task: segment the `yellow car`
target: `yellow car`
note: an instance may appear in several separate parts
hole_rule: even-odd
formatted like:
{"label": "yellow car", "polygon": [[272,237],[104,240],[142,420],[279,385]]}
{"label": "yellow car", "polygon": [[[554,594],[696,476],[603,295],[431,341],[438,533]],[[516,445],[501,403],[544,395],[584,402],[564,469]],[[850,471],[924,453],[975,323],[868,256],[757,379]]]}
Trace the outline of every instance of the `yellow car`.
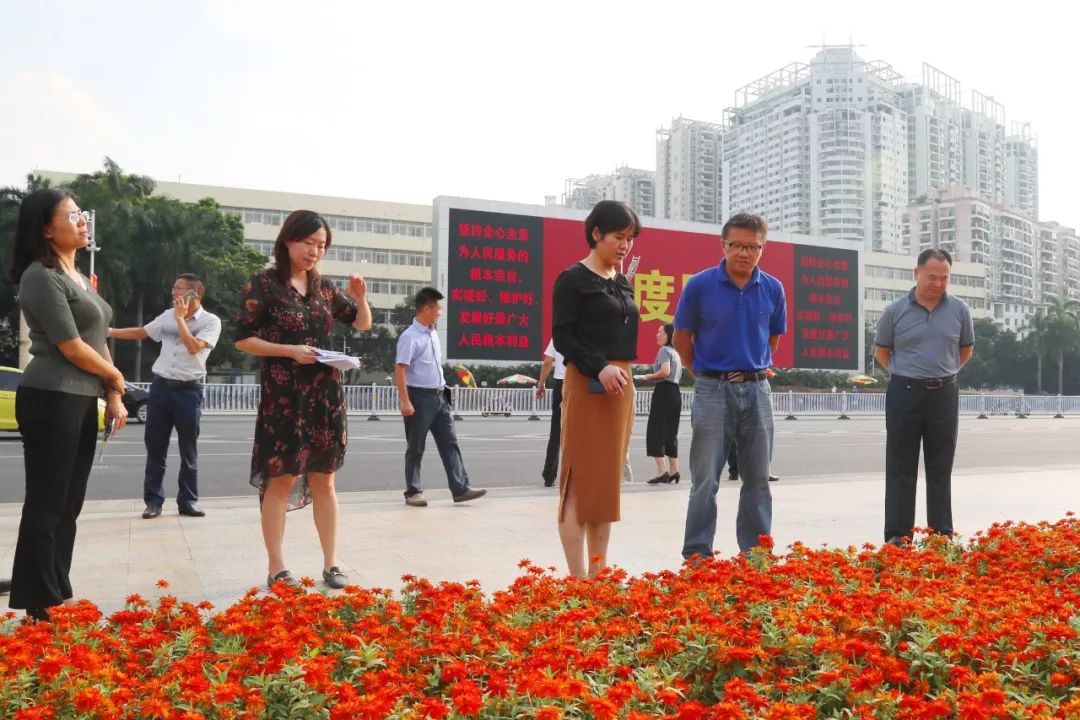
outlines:
{"label": "yellow car", "polygon": [[[0,366],[0,431],[18,431],[18,426],[15,414],[15,394],[22,373],[21,369]],[[105,400],[98,399],[98,430],[104,430],[105,424]]]}

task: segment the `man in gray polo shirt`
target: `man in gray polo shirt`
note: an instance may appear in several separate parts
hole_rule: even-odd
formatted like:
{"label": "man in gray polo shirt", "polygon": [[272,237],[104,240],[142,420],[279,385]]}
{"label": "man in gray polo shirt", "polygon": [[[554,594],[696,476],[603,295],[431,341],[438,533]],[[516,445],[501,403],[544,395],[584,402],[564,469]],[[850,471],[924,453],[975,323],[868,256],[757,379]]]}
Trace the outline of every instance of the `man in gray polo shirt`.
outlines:
{"label": "man in gray polo shirt", "polygon": [[173,306],[143,327],[109,329],[109,338],[140,340],[149,338],[162,343],[161,352],[152,369],[155,376],[150,388],[144,437],[147,454],[144,482],[144,520],[160,516],[164,499],[163,485],[167,453],[172,432],[176,428],[181,463],[177,501],[179,514],[200,518],[206,514],[198,505],[197,472],[197,442],[200,426],[203,385],[205,381],[207,359],[221,332],[221,319],[203,308],[204,285],[196,275],[186,273],[178,276],[171,291]]}
{"label": "man in gray polo shirt", "polygon": [[970,310],[963,300],[946,292],[953,258],[947,251],[929,248],[918,256],[913,290],[889,304],[881,315],[875,338],[875,359],[892,373],[886,396],[886,424],[887,432],[885,516],[884,536],[887,543],[899,545],[912,537],[915,518],[916,481],[921,444],[925,457],[927,523],[934,532],[945,535],[953,533],[951,502],[951,476],[958,431],[958,395],[957,373],[970,358],[974,347],[974,331]]}

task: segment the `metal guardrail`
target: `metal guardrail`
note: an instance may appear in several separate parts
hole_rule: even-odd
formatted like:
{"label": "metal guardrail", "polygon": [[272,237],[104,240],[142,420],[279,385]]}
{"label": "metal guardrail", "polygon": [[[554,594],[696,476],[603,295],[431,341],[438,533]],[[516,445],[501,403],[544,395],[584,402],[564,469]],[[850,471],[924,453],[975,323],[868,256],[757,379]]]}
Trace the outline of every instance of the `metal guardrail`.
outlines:
{"label": "metal guardrail", "polygon": [[[777,418],[879,416],[885,415],[885,394],[851,392],[815,393],[773,391],[773,411]],[[551,390],[547,391],[542,399],[537,400],[532,388],[470,388],[452,387],[455,413],[460,415],[541,417],[551,414]],[[1061,417],[1080,414],[1080,396],[1051,396],[972,394],[960,394],[960,414],[979,417],[1000,416],[1026,417],[1032,415]],[[207,414],[250,414],[257,411],[261,388],[255,384],[206,384],[204,391],[203,412]],[[373,416],[398,415],[398,395],[395,387],[383,385],[345,386],[346,403],[350,413]],[[642,388],[635,392],[635,410],[638,415],[648,415],[652,393],[651,388]],[[685,388],[682,392],[683,415],[689,415],[693,400],[693,391]],[[148,389],[149,383],[130,383],[137,388]]]}

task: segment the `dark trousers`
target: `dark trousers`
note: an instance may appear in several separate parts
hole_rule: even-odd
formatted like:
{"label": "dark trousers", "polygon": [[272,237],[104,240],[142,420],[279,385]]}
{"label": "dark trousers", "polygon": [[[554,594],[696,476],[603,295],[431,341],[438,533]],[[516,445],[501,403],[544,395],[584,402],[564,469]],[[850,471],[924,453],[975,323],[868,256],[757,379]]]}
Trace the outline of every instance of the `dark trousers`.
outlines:
{"label": "dark trousers", "polygon": [[646,453],[648,457],[655,458],[665,457],[678,458],[678,432],[681,416],[681,392],[679,386],[671,382],[657,382],[653,389],[646,433]]}
{"label": "dark trousers", "polygon": [[951,505],[951,477],[958,431],[958,387],[955,381],[934,389],[927,389],[920,383],[894,377],[889,382],[886,399],[886,417],[887,439],[886,452],[885,539],[912,536],[915,522],[916,482],[921,444],[925,457],[927,523],[934,532],[948,534],[953,532]]}
{"label": "dark trousers", "polygon": [[409,497],[422,492],[421,467],[428,431],[433,436],[445,470],[452,495],[459,495],[469,490],[469,479],[465,469],[454,426],[448,389],[438,392],[409,387],[408,392],[409,399],[415,410],[415,414],[403,418],[407,443],[405,462],[405,496]]}
{"label": "dark trousers", "polygon": [[23,444],[25,472],[25,495],[13,566],[10,607],[15,609],[44,608],[58,605],[73,596],[69,577],[77,526],[94,457],[98,419],[97,398],[20,386],[16,393],[16,416]]}
{"label": "dark trousers", "polygon": [[542,478],[549,483],[553,483],[558,474],[559,464],[559,456],[561,437],[561,409],[563,380],[559,379],[552,379],[552,412],[549,435],[544,466],[542,472]]}
{"label": "dark trousers", "polygon": [[177,504],[187,508],[198,501],[197,463],[197,441],[200,430],[202,391],[196,388],[171,388],[161,378],[155,378],[150,387],[144,438],[147,455],[144,478],[144,501],[148,506],[161,507],[165,499],[163,485],[170,439],[174,428],[177,435],[181,465],[179,470]]}

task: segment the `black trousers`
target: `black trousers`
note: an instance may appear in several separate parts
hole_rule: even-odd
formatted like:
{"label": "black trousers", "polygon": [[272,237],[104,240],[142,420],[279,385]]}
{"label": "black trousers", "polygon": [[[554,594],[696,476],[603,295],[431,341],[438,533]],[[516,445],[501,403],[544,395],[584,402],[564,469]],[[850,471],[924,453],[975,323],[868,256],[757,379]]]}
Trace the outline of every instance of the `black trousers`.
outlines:
{"label": "black trousers", "polygon": [[646,446],[647,456],[654,458],[663,457],[678,458],[678,434],[681,412],[681,394],[679,386],[671,382],[657,382],[654,387],[651,402],[646,434]]}
{"label": "black trousers", "polygon": [[14,560],[10,606],[14,609],[43,608],[59,605],[73,596],[69,577],[76,532],[76,522],[82,507],[95,450],[97,424],[97,398],[39,389],[20,387],[16,393],[16,416],[23,443],[25,471],[25,495]]}
{"label": "black trousers", "polygon": [[928,389],[921,383],[894,377],[889,382],[886,399],[887,444],[886,448],[885,541],[895,537],[911,537],[915,521],[916,484],[920,447],[924,453],[926,492],[927,523],[935,533],[951,534],[953,530],[951,503],[951,477],[958,432],[958,384],[954,381],[935,389]]}
{"label": "black trousers", "polygon": [[561,436],[561,408],[563,379],[552,379],[552,412],[549,435],[544,466],[542,472],[542,478],[547,482],[554,482],[558,474],[559,464],[559,456]]}

